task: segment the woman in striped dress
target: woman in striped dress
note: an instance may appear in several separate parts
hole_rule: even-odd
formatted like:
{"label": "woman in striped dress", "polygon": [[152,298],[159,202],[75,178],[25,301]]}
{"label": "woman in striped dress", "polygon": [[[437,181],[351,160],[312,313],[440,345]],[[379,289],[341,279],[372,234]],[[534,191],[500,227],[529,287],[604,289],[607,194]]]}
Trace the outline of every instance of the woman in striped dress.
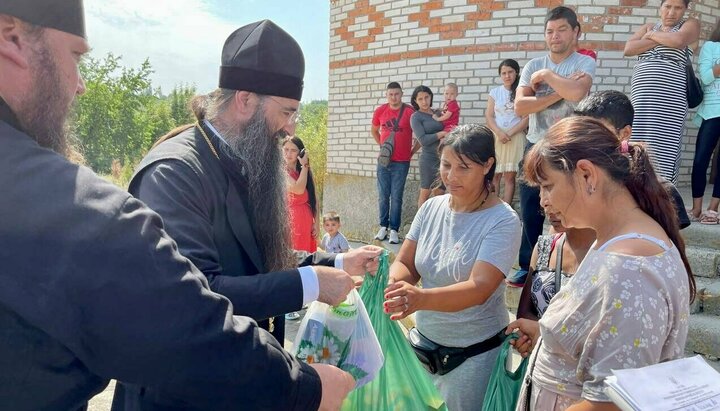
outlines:
{"label": "woman in striped dress", "polygon": [[692,50],[690,46],[695,47],[699,38],[700,24],[695,18],[683,19],[690,0],[662,0],[660,7],[660,22],[643,25],[627,42],[624,51],[625,56],[638,56],[631,82],[631,100],[635,111],[631,140],[646,143],[658,174],[673,184],[677,183],[679,168],[682,134],[687,111],[685,60],[687,55],[692,55]]}

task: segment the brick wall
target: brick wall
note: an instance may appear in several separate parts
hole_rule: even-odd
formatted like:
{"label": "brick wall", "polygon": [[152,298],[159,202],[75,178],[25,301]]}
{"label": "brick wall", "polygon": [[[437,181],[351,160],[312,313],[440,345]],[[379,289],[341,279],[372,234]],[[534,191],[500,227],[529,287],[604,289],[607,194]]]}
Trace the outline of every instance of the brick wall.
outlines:
{"label": "brick wall", "polygon": [[[328,173],[374,178],[377,147],[369,133],[373,108],[384,102],[385,85],[390,81],[399,81],[405,90],[404,102],[408,102],[413,88],[421,84],[428,86],[441,98],[443,84],[450,81],[460,85],[461,123],[484,122],[484,111],[489,90],[500,84],[497,73],[497,63],[506,58],[514,58],[523,66],[529,59],[546,54],[543,33],[544,18],[549,8],[562,4],[574,8],[580,18],[584,33],[581,39],[581,47],[598,51],[598,65],[593,90],[617,89],[630,94],[630,80],[635,59],[623,57],[622,50],[628,37],[643,24],[657,21],[660,0],[577,0],[573,1],[535,0],[490,1],[486,0],[339,0],[331,2],[328,149]],[[701,38],[707,38],[720,12],[718,1],[702,0],[691,2],[689,14],[700,19],[703,25]],[[688,121],[681,166],[681,184],[688,184],[697,128]],[[410,182],[418,179],[417,165],[413,163],[409,177]],[[334,189],[328,185],[326,193]]]}

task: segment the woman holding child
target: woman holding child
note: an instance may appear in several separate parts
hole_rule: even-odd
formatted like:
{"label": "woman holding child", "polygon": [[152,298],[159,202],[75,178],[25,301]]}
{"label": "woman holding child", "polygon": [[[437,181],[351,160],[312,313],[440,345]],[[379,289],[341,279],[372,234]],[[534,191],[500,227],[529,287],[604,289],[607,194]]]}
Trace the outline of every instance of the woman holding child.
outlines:
{"label": "woman holding child", "polygon": [[[492,131],[481,125],[461,125],[439,142],[440,176],[449,193],[431,198],[422,205],[415,218],[395,261],[390,268],[390,284],[386,290],[385,310],[395,321],[416,312],[417,333],[427,340],[446,347],[461,347],[462,353],[447,358],[447,364],[457,367],[446,367],[431,376],[451,411],[481,410],[489,377],[504,337],[504,330],[509,320],[504,298],[504,278],[510,269],[520,245],[520,223],[516,213],[490,189],[495,167],[494,141]],[[422,278],[422,288],[416,286]]]}
{"label": "woman holding child", "polygon": [[439,159],[438,146],[443,137],[447,134],[443,129],[443,123],[436,120],[433,117],[434,112],[432,108],[433,96],[431,89],[426,86],[422,85],[415,88],[411,97],[411,104],[415,110],[411,117],[411,127],[413,131],[414,137],[422,147],[419,158],[420,184],[420,191],[418,201],[418,209],[428,199],[431,193],[431,189],[438,179]]}
{"label": "woman holding child", "polygon": [[695,293],[695,286],[669,194],[659,181],[644,146],[621,140],[600,121],[586,117],[575,117],[562,120],[552,127],[544,139],[533,147],[525,158],[524,173],[529,182],[540,186],[542,205],[546,212],[556,215],[564,227],[593,229],[598,237],[578,268],[571,281],[558,292],[538,323],[521,319],[509,325],[508,332],[516,327],[536,345],[528,367],[533,386],[523,388],[517,410],[523,410],[529,400],[529,410],[616,410],[604,390],[604,381],[613,369],[636,368],[682,357],[688,330],[689,305]]}

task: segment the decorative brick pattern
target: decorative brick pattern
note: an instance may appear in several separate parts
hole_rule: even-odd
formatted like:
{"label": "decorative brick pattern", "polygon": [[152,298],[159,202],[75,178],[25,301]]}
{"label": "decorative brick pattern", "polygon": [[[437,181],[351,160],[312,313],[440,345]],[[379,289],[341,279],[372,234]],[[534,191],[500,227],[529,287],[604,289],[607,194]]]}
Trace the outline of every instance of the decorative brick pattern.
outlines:
{"label": "decorative brick pattern", "polygon": [[[529,59],[546,54],[543,33],[544,19],[548,9],[563,3],[577,11],[583,27],[581,47],[593,49],[598,53],[598,64],[593,90],[617,89],[630,94],[630,81],[636,58],[625,58],[622,52],[626,40],[643,24],[657,21],[660,0],[506,0],[500,1],[478,0],[339,0],[331,3],[331,17],[328,146],[328,172],[334,174],[374,177],[377,147],[369,132],[373,109],[384,102],[384,88],[389,81],[399,81],[404,88],[407,103],[413,88],[421,84],[428,86],[436,93],[436,102],[442,100],[442,86],[451,81],[460,85],[461,123],[483,122],[487,96],[490,89],[499,85],[497,66],[502,59],[514,58],[523,66]],[[691,3],[690,15],[700,19],[703,25],[701,38],[707,38],[720,14],[720,6],[716,0],[701,0]],[[697,129],[691,122],[691,111],[683,148],[680,184],[688,183]],[[413,162],[408,180],[418,180],[417,165]]]}
{"label": "decorative brick pattern", "polygon": [[[383,28],[390,24],[390,19],[386,17],[382,11],[377,11],[376,7],[369,5],[369,0],[360,0],[355,3],[355,8],[347,13],[347,16],[341,21],[340,26],[333,31],[342,39],[352,46],[355,51],[366,50],[369,43],[374,42],[377,35],[383,33]],[[361,17],[364,23],[357,23]]]}

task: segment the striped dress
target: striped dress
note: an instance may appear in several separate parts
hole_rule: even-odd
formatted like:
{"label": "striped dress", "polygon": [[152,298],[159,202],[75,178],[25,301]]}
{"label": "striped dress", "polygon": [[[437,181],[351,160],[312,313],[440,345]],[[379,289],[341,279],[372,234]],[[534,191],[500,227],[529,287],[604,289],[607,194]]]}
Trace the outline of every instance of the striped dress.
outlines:
{"label": "striped dress", "polygon": [[[646,143],[656,171],[659,175],[676,185],[679,172],[681,144],[685,120],[688,109],[686,93],[686,74],[685,70],[686,50],[659,45],[640,54],[634,69],[631,85],[631,100],[635,111],[631,140]],[[677,32],[685,21],[683,20],[673,27],[669,32]],[[657,23],[651,30],[658,31],[661,27],[661,23]]]}

